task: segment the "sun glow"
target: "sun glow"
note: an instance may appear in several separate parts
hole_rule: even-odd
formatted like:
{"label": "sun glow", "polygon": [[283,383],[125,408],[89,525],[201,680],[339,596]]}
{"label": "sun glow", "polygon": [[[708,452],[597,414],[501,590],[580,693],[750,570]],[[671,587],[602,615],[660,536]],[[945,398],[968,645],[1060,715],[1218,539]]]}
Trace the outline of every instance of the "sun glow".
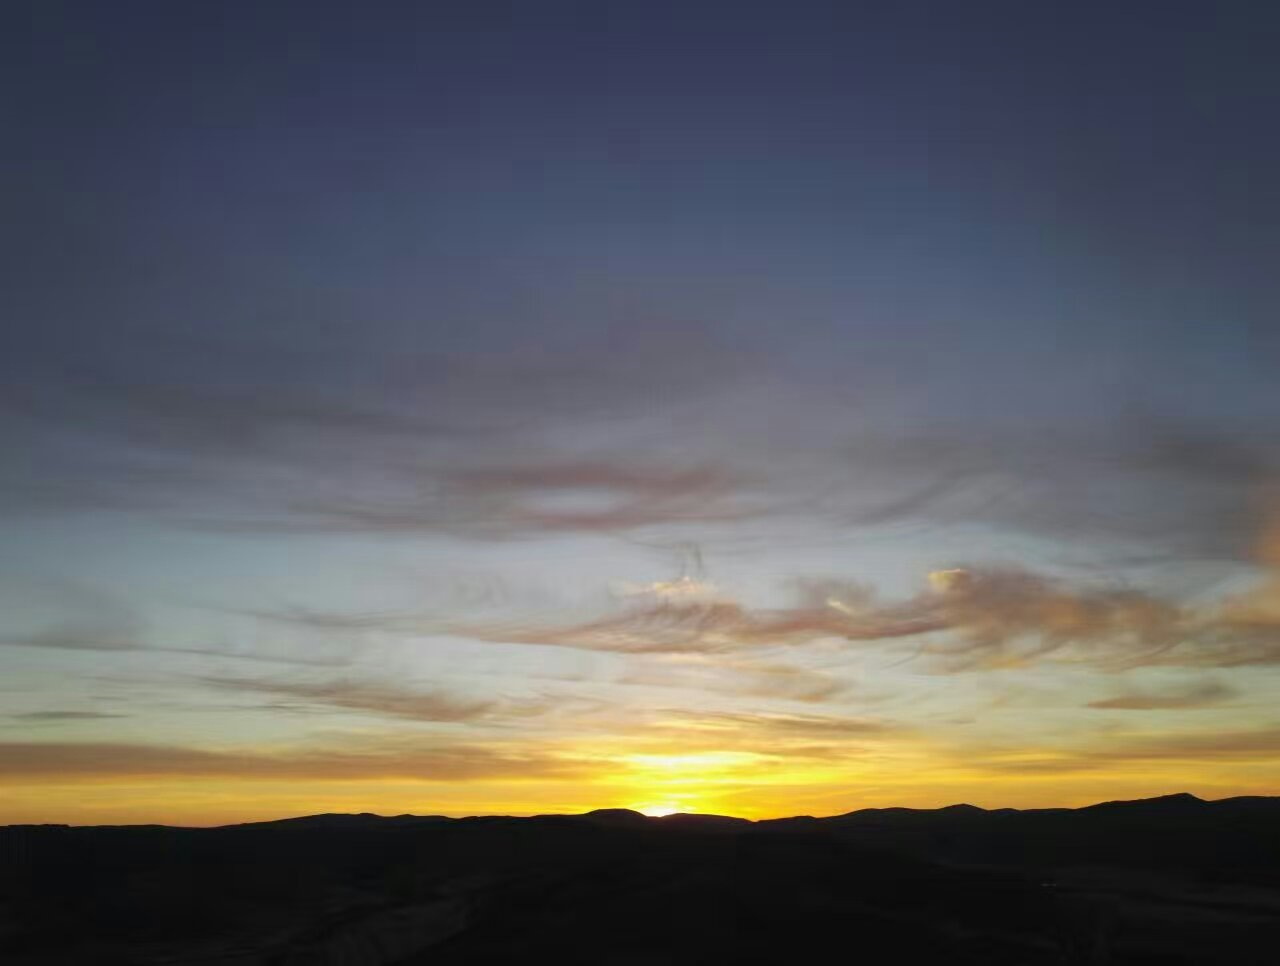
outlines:
{"label": "sun glow", "polygon": [[660,804],[645,804],[636,806],[634,810],[646,816],[659,818],[674,814],[680,811],[679,807],[670,803],[664,803]]}
{"label": "sun glow", "polygon": [[709,774],[722,772],[753,765],[762,757],[751,752],[725,751],[700,751],[675,754],[634,754],[626,756],[626,762],[639,771],[659,777],[688,777],[699,779]]}

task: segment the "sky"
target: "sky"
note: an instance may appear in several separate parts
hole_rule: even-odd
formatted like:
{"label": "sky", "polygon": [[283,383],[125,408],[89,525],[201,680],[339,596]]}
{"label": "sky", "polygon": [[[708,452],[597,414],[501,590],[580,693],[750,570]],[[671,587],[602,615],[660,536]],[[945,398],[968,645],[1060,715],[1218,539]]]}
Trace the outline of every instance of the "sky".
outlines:
{"label": "sky", "polygon": [[538,814],[615,807],[767,817],[889,806],[1049,807],[1187,791],[1212,799],[1280,789],[1280,187],[1278,14],[1255,2],[584,3],[38,3],[7,5],[0,43],[5,138],[0,232],[0,822],[222,824],[323,812]]}

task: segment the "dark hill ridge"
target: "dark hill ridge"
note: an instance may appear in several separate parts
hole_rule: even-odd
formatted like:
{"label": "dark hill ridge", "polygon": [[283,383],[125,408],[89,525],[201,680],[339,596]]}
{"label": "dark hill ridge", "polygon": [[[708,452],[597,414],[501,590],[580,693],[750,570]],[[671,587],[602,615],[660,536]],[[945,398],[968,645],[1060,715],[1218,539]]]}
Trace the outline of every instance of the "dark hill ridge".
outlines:
{"label": "dark hill ridge", "polygon": [[[1182,808],[1194,808],[1210,804],[1209,802],[1189,793],[1183,792],[1146,799],[1110,801],[1086,807],[1091,809],[1110,808],[1175,809]],[[1234,799],[1226,799],[1225,801],[1234,801]]]}
{"label": "dark hill ridge", "polygon": [[408,814],[393,816],[381,816],[374,813],[325,813],[315,815],[294,817],[255,823],[246,823],[236,826],[225,826],[229,828],[252,826],[266,826],[302,828],[332,828],[355,827],[371,823],[410,824],[438,821],[450,821],[449,817],[438,815],[420,816]]}
{"label": "dark hill ridge", "polygon": [[[883,818],[889,820],[896,818],[927,820],[931,818],[1024,815],[1077,814],[1095,810],[1124,808],[1138,811],[1166,813],[1171,810],[1204,807],[1222,812],[1275,809],[1280,816],[1280,796],[1244,796],[1215,800],[1206,800],[1185,792],[1144,799],[1110,801],[1074,808],[1015,809],[1011,808],[986,809],[967,803],[959,803],[932,809],[900,807],[869,807],[829,817],[800,816],[757,820],[707,813],[675,813],[658,817],[625,808],[605,808],[579,814],[549,813],[529,816],[527,820],[576,819],[604,825],[660,827],[721,826],[742,830],[749,826],[760,828],[776,827],[789,823],[846,823]],[[520,820],[515,816],[477,816],[459,817],[405,814],[388,816],[365,813],[329,813],[223,826],[229,828],[296,825],[321,826],[346,826],[375,823],[457,822],[478,819]],[[123,826],[141,828],[163,828],[167,825]]]}
{"label": "dark hill ridge", "polygon": [[559,963],[826,962],[830,948],[855,950],[863,961],[1028,964],[1271,963],[1280,944],[1280,798],[1252,797],[1205,801],[1186,794],[1073,809],[874,808],[823,818],[805,816],[753,822],[728,816],[679,814],[656,818],[621,808],[574,815],[446,817],[325,814],[215,828],[20,826],[0,827],[0,961],[7,966],[90,963],[279,966],[338,963],[366,966],[553,961]]}
{"label": "dark hill ridge", "polygon": [[[828,817],[800,816],[755,820],[709,813],[674,813],[663,816],[649,816],[628,808],[602,808],[579,814],[548,813],[525,817],[501,815],[459,816],[403,814],[385,817],[376,813],[325,813],[214,827],[225,829],[275,827],[335,828],[385,824],[410,825],[431,822],[580,820],[602,825],[659,828],[697,827],[702,828],[722,827],[736,830],[781,828],[794,823],[832,825],[901,819],[919,821],[946,818],[1023,815],[1038,816],[1088,813],[1099,810],[1126,809],[1136,813],[1160,813],[1200,808],[1223,814],[1274,810],[1280,818],[1280,796],[1241,796],[1209,801],[1185,792],[1143,799],[1108,801],[1077,808],[1014,809],[1010,808],[986,809],[965,802],[929,809],[902,807],[868,807]],[[23,828],[105,828],[160,829],[179,827],[156,824],[120,826],[70,826],[60,823],[40,825],[0,826],[0,830]]]}

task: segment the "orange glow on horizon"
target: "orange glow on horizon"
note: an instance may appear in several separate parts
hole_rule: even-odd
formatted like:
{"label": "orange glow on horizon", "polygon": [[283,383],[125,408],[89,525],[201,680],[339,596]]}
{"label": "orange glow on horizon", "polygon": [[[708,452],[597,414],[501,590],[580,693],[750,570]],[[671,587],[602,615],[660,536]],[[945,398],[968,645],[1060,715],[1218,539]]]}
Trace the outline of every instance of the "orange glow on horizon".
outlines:
{"label": "orange glow on horizon", "polygon": [[630,757],[600,762],[597,773],[570,778],[534,777],[525,780],[429,781],[393,779],[337,780],[250,777],[129,777],[89,780],[44,777],[19,782],[10,777],[0,784],[0,823],[221,825],[328,812],[465,816],[485,814],[525,815],[582,813],[599,808],[628,808],[653,816],[682,812],[722,814],[758,820],[796,815],[833,815],[867,807],[897,806],[931,808],[965,802],[986,808],[1076,807],[1106,800],[1140,798],[1186,790],[1205,799],[1274,794],[1280,775],[1275,762],[1258,760],[1182,761],[1131,762],[1122,767],[1056,765],[1025,752],[1008,755],[998,771],[905,755],[899,760],[855,767],[849,762],[774,761],[729,753],[692,753]]}

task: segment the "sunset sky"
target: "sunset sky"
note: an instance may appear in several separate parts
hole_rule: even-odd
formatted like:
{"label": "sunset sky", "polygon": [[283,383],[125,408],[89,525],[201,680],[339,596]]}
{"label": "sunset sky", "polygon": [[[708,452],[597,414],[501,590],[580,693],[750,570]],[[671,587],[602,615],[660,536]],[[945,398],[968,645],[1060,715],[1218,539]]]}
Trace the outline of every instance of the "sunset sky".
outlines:
{"label": "sunset sky", "polygon": [[1253,2],[561,3],[41,2],[6,10],[0,50],[6,132],[0,344],[0,822],[216,824],[322,812],[533,814],[615,807],[767,817],[896,805],[1050,806],[1188,791],[1207,798],[1280,792],[1280,127],[1280,16]]}

